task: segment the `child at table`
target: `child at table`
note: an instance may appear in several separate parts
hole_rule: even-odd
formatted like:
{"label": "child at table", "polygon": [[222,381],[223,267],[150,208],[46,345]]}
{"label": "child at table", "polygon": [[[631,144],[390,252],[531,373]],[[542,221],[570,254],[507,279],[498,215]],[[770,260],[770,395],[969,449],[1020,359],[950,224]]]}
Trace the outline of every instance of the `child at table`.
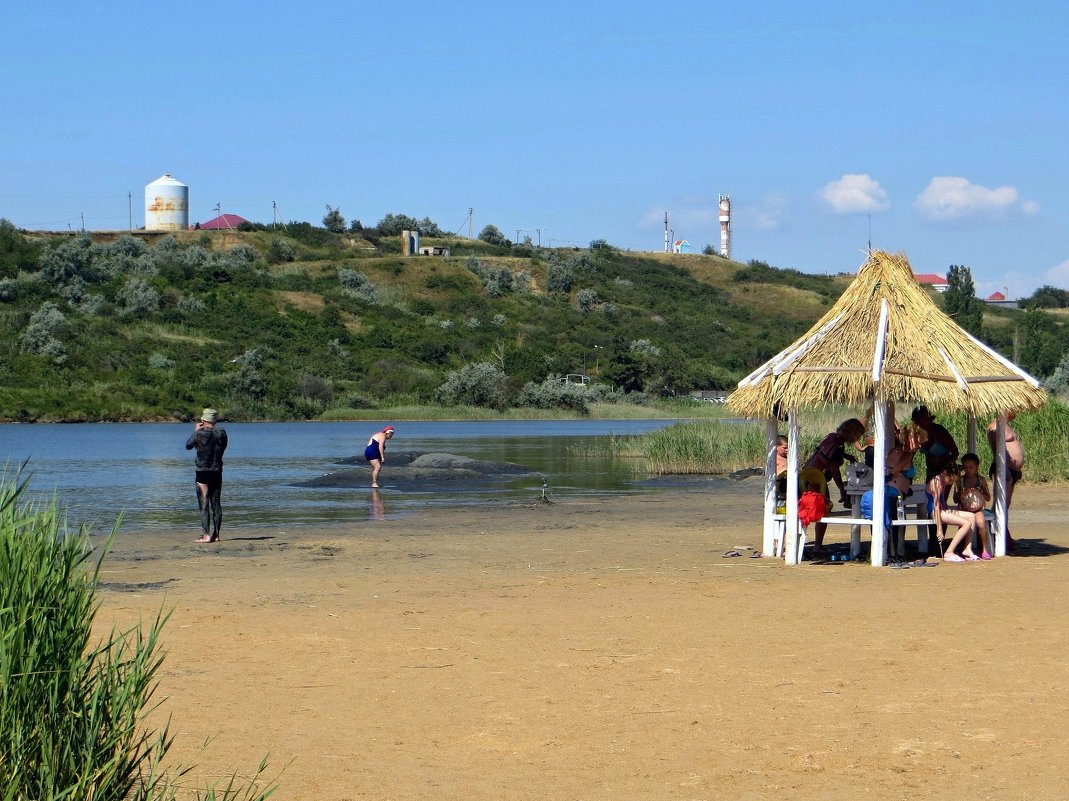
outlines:
{"label": "child at table", "polygon": [[979,533],[982,545],[981,560],[990,560],[992,556],[992,548],[983,508],[991,501],[991,493],[985,478],[979,474],[980,460],[977,454],[967,453],[962,458],[962,473],[954,491],[954,500],[958,507],[960,515],[973,515],[975,528]]}
{"label": "child at table", "polygon": [[[945,538],[944,533],[944,525],[956,525],[958,529],[943,555],[943,561],[949,562],[977,561],[981,558],[976,556],[972,550],[972,533],[975,520],[973,514],[963,514],[957,508],[950,504],[949,497],[958,481],[959,473],[958,465],[954,463],[943,466],[940,472],[933,476],[927,484],[927,491],[932,501],[932,518],[936,521],[937,537],[941,547]],[[964,541],[965,545],[960,554],[955,551]]]}

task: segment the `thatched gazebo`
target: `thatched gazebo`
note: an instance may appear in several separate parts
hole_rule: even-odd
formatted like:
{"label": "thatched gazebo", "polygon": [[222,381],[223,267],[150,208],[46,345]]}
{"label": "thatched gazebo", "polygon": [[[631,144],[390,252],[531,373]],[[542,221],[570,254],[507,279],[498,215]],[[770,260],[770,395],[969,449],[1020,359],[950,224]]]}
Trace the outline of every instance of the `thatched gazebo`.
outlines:
{"label": "thatched gazebo", "polygon": [[[728,402],[731,409],[746,416],[766,418],[767,443],[763,552],[770,557],[775,529],[775,446],[778,419],[785,412],[788,424],[788,464],[786,532],[797,531],[798,483],[798,409],[836,404],[873,409],[875,451],[871,564],[883,565],[886,537],[884,526],[884,461],[893,442],[894,403],[926,404],[935,411],[967,411],[969,418],[969,450],[976,451],[976,418],[999,417],[994,489],[996,557],[1006,555],[1006,500],[1005,415],[1008,411],[1034,409],[1046,403],[1046,396],[1033,377],[959,327],[936,306],[916,280],[905,255],[874,250],[839,300],[805,335],[742,380]],[[787,563],[796,565],[801,559],[795,536],[785,537]]]}

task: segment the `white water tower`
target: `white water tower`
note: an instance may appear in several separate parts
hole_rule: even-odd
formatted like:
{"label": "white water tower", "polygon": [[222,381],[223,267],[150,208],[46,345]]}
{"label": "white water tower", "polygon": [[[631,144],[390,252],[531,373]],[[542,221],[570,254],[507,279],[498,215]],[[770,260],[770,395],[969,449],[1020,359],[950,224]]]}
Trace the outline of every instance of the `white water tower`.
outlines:
{"label": "white water tower", "polygon": [[165,174],[145,187],[145,231],[176,231],[187,230],[189,225],[188,208],[188,187],[172,177],[169,173]]}

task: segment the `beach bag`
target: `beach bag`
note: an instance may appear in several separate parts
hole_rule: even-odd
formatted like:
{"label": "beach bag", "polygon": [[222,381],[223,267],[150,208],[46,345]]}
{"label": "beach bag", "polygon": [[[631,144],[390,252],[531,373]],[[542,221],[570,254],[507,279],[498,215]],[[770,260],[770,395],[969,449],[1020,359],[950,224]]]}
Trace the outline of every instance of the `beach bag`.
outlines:
{"label": "beach bag", "polygon": [[972,513],[981,511],[986,506],[986,501],[983,494],[979,488],[966,488],[961,493],[959,497],[959,507],[964,511]]}

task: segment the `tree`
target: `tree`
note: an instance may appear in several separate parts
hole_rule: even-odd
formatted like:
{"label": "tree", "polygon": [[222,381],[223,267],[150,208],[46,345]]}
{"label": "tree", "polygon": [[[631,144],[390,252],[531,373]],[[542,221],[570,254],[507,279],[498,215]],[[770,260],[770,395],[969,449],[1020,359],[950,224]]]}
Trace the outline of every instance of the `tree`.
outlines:
{"label": "tree", "polygon": [[483,362],[465,365],[460,371],[454,371],[449,373],[446,383],[437,388],[435,394],[438,401],[451,404],[459,404],[503,409],[508,406],[510,391],[508,377],[495,365]]}
{"label": "tree", "polygon": [[398,235],[404,230],[420,230],[420,222],[413,217],[403,214],[396,215],[388,213],[379,221],[376,227],[382,236],[389,236]]}
{"label": "tree", "polygon": [[507,238],[496,226],[489,224],[484,227],[478,235],[478,239],[491,245],[498,246],[507,247],[511,246],[511,242]]}
{"label": "tree", "polygon": [[1034,291],[1030,297],[1021,303],[1024,308],[1064,308],[1069,307],[1069,292],[1049,285],[1044,285]]}
{"label": "tree", "polygon": [[980,336],[983,317],[983,301],[977,298],[970,268],[951,264],[947,274],[948,287],[943,296],[944,312],[960,326],[975,336]]}
{"label": "tree", "polygon": [[339,209],[326,204],[327,212],[322,221],[325,228],[334,233],[344,233],[346,229],[346,222]]}

